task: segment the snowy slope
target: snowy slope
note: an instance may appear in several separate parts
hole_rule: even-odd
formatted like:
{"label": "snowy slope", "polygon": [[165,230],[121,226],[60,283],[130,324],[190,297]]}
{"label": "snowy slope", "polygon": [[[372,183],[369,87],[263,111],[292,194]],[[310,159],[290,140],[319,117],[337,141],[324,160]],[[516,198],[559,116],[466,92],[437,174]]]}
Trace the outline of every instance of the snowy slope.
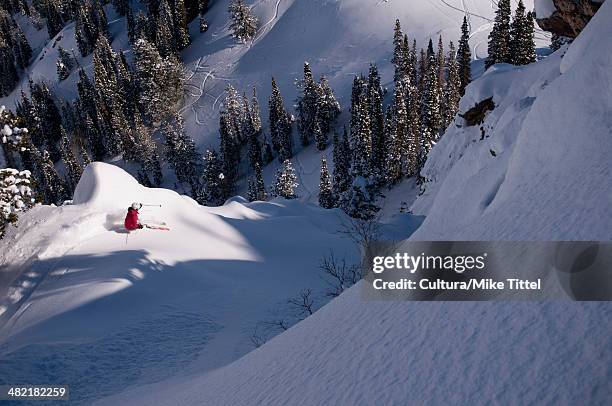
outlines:
{"label": "snowy slope", "polygon": [[426,193],[417,200],[412,209],[417,213],[427,215],[427,219],[414,238],[419,239],[509,239],[612,240],[612,170],[609,153],[612,149],[612,121],[609,113],[612,109],[612,83],[609,72],[612,61],[612,38],[611,34],[612,6],[605,4],[570,48],[561,50],[542,62],[519,69],[503,66],[494,69],[469,87],[467,95],[462,100],[460,110],[464,112],[482,100],[492,97],[497,107],[487,115],[483,125],[486,139],[482,140],[479,126],[468,127],[462,118],[457,119],[430,155],[422,173],[433,181],[426,185]]}
{"label": "snowy slope", "polygon": [[[440,303],[364,302],[357,285],[292,329],[224,368],[188,379],[140,387],[104,400],[99,404],[128,404],[141,403],[161,405],[194,404],[234,405],[239,404],[295,405],[438,404],[608,404],[612,393],[612,342],[610,337],[612,309],[609,303],[566,303],[558,302]],[[461,110],[491,95],[498,106],[487,116],[484,133],[490,136],[481,141],[479,128],[453,128],[434,149],[424,171],[432,180],[425,195],[418,199],[414,208],[429,215],[412,238],[530,239],[612,239],[610,161],[612,123],[607,112],[612,110],[612,83],[606,73],[612,64],[611,38],[612,3],[607,2],[572,46],[544,62],[519,69],[501,65],[471,85]]]}
{"label": "snowy slope", "polygon": [[[322,295],[324,283],[317,268],[320,260],[332,246],[337,256],[355,256],[353,243],[337,234],[346,218],[341,212],[284,200],[247,204],[237,199],[220,208],[204,208],[188,198],[165,189],[146,189],[120,168],[95,162],[87,168],[77,188],[73,205],[56,208],[44,206],[33,209],[21,218],[19,229],[11,228],[0,244],[0,276],[3,280],[0,302],[0,383],[21,382],[71,382],[72,400],[79,404],[119,391],[128,385],[148,383],[193,370],[204,371],[225,365],[254,348],[249,338],[256,323],[269,318],[277,306],[307,287]],[[172,231],[141,230],[127,235],[122,226],[125,208],[134,201],[161,204],[162,208],[144,208],[141,216],[144,222],[155,223],[166,222]],[[405,238],[411,230],[403,228],[397,238]]]}
{"label": "snowy slope", "polygon": [[204,376],[166,385],[147,386],[96,403],[101,405],[134,404],[163,405],[342,405],[521,404],[606,404],[612,394],[609,384],[612,374],[608,366],[612,356],[610,337],[612,306],[599,304],[551,303],[483,303],[363,302],[357,285],[308,319],[227,367]]}

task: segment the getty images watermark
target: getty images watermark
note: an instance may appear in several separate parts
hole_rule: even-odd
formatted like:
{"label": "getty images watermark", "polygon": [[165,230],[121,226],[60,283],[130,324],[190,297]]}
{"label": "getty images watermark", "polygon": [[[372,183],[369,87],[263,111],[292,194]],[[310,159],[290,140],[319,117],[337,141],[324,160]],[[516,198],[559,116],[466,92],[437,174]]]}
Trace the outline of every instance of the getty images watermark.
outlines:
{"label": "getty images watermark", "polygon": [[363,292],[366,299],[377,300],[527,300],[557,299],[580,300],[612,300],[612,243],[608,242],[417,242],[407,241],[399,244],[376,242],[367,247],[363,265],[365,283]]}

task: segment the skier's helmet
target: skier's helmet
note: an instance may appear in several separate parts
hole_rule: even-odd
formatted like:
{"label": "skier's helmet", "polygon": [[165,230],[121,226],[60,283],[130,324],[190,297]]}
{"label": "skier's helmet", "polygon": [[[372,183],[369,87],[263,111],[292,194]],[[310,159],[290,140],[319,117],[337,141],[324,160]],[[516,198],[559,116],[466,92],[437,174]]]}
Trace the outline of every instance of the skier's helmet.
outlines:
{"label": "skier's helmet", "polygon": [[140,210],[138,209],[142,208],[142,204],[140,203],[135,202],[133,203],[132,203],[131,207],[135,210]]}

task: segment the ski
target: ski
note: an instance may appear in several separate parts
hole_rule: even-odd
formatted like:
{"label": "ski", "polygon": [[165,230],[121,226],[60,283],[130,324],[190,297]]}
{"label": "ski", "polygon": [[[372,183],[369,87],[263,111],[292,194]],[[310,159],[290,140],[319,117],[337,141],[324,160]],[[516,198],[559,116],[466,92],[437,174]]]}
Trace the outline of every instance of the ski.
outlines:
{"label": "ski", "polygon": [[170,231],[170,228],[164,226],[150,225],[146,225],[145,223],[144,227],[150,229],[162,231]]}

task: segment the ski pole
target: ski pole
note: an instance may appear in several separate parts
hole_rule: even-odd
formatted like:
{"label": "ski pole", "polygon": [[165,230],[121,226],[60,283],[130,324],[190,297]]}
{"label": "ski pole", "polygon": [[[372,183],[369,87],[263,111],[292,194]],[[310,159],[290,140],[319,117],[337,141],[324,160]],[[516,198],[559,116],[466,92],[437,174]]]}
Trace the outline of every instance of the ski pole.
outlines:
{"label": "ski pole", "polygon": [[142,204],[143,207],[162,207],[162,205],[160,204]]}

